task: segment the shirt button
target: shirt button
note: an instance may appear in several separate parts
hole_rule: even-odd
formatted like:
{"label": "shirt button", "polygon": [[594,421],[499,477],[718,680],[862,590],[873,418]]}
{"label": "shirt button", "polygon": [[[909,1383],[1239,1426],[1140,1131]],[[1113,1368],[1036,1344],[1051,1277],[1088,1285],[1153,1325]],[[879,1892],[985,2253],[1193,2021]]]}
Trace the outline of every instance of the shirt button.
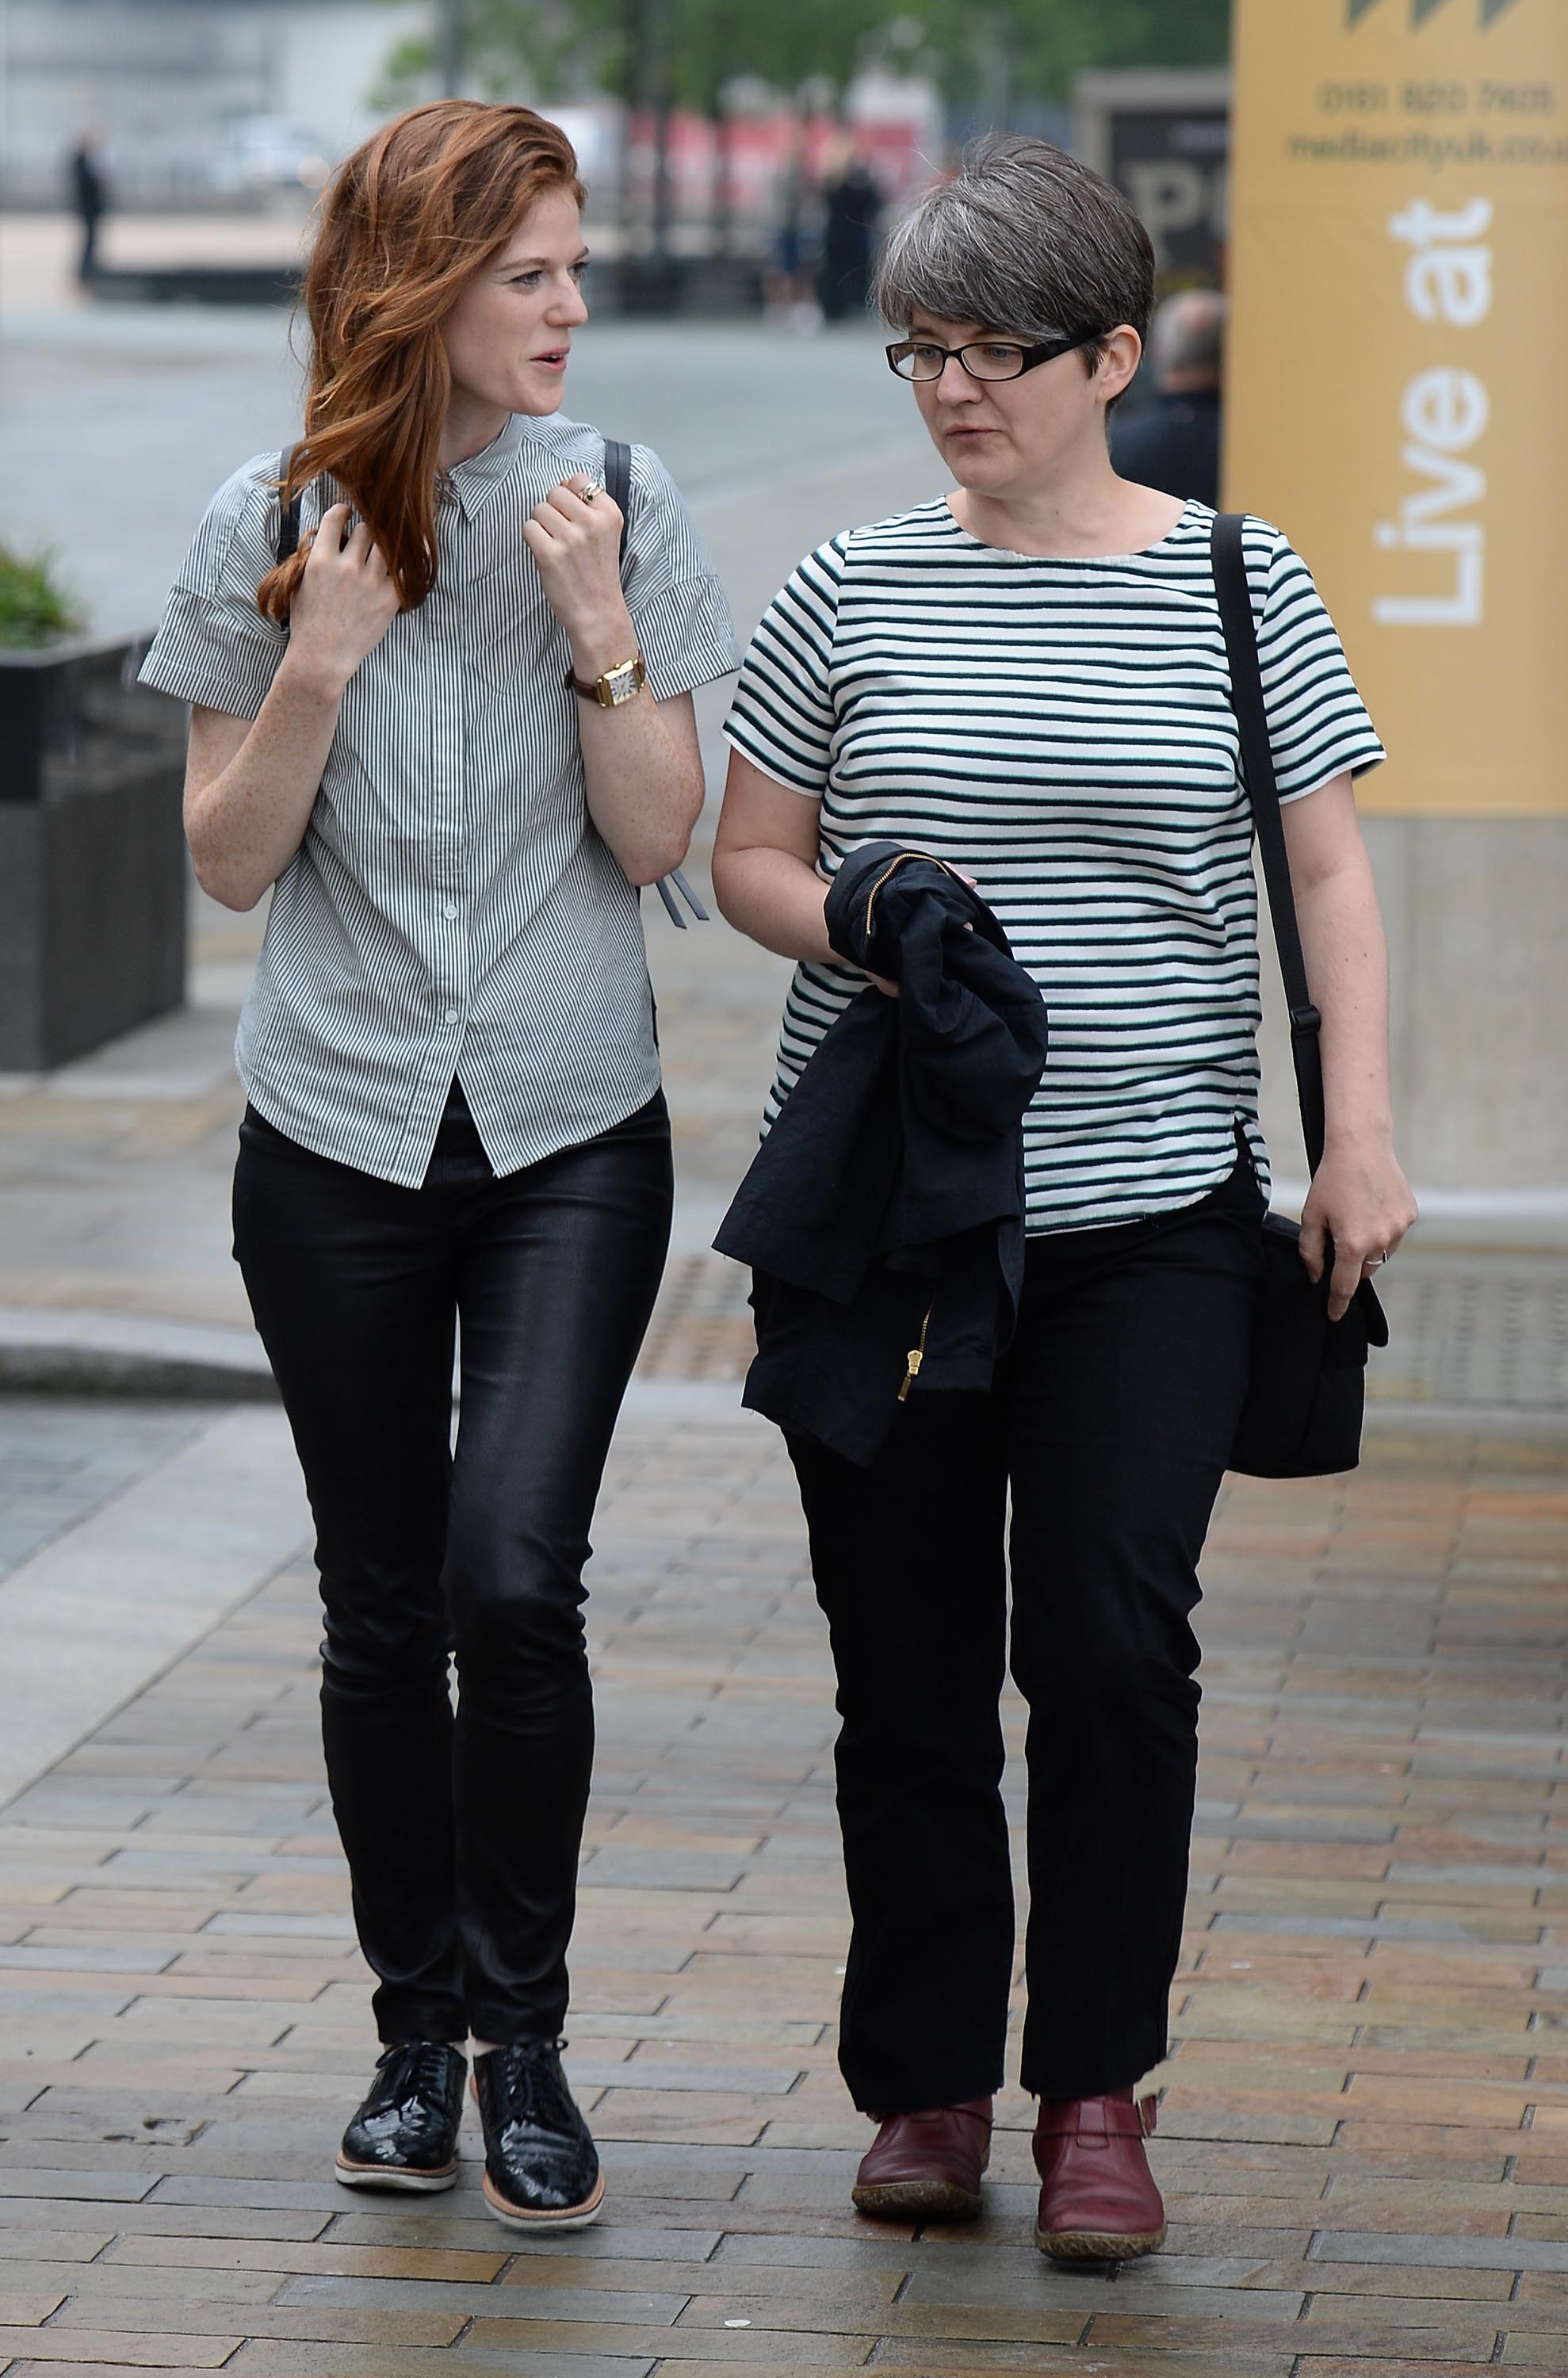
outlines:
{"label": "shirt button", "polygon": [[459,914],[459,907],[456,902],[449,901],[443,905],[443,916],[449,919],[455,919]]}
{"label": "shirt button", "polygon": [[450,1025],[456,1023],[459,1019],[459,1010],[455,1007],[448,1007],[445,1011],[445,1022]]}

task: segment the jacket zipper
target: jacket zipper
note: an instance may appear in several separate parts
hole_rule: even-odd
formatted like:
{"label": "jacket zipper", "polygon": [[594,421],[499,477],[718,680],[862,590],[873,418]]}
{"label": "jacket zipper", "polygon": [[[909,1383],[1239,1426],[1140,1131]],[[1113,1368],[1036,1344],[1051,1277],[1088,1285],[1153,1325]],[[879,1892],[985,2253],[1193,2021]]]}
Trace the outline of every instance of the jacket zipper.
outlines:
{"label": "jacket zipper", "polygon": [[922,1321],[918,1342],[907,1354],[907,1368],[897,1399],[901,1403],[906,1402],[921,1369],[924,1357],[931,1309],[928,1308]]}
{"label": "jacket zipper", "polygon": [[867,898],[863,931],[869,943],[875,903],[881,889],[902,866],[917,859],[923,859],[949,876],[957,876],[957,870],[929,854],[913,850],[905,850],[899,853],[870,889]]}

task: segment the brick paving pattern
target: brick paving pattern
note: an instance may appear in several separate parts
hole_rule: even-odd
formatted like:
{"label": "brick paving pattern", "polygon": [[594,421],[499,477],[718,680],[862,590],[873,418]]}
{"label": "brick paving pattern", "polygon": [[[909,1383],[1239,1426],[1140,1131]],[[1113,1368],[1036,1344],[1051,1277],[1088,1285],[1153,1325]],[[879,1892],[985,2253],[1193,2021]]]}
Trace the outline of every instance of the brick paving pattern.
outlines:
{"label": "brick paving pattern", "polygon": [[150,1467],[190,1441],[199,1431],[201,1415],[188,1407],[63,1401],[8,1407],[0,1434],[0,1578],[114,1498]]}
{"label": "brick paving pattern", "polygon": [[247,2378],[498,2371],[567,2378],[718,2378],[773,2367],[1264,2378],[1459,2378],[1490,2365],[1568,2369],[1568,1904],[1562,1680],[1568,1506],[1558,1453],[1505,1441],[1382,1439],[1352,1480],[1228,1488],[1209,1555],[1204,1756],[1191,1910],[1155,2157],[1173,2221],[1165,2252],[1120,2274],[1053,2272],[1030,2247],[1029,2101],[1008,2095],[985,2220],[974,2228],[883,2229],[857,2223],[845,2194],[865,2137],[834,2069],[833,2023],[846,1932],[831,1797],[832,1692],[789,1473],[769,1429],[736,1413],[672,1420],[642,1411],[622,1427],[590,1572],[602,1747],[583,1880],[569,2067],[605,2150],[609,2197],[597,2230],[522,2246],[484,2215],[472,2135],[459,2191],[422,2204],[345,2195],[330,2178],[330,2154],[375,2052],[316,1743],[314,1580],[296,1561],[11,1807],[0,1832],[0,2364],[10,2372],[219,2369]]}

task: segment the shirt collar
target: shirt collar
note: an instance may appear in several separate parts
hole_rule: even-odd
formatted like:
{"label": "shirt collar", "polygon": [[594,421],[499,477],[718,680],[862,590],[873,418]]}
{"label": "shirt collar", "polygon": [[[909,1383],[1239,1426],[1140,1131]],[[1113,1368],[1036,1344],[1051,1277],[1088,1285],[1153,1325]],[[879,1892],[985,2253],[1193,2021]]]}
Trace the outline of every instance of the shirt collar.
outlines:
{"label": "shirt collar", "polygon": [[447,482],[465,519],[473,519],[503,478],[510,473],[531,427],[536,426],[527,415],[513,414],[497,437],[478,452],[451,467],[446,474]]}

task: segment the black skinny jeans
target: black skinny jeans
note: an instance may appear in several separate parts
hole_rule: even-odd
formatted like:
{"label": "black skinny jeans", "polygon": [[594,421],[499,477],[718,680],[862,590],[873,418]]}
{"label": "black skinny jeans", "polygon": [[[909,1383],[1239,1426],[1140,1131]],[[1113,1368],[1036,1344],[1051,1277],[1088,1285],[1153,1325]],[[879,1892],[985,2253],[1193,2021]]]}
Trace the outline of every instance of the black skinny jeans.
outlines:
{"label": "black skinny jeans", "polygon": [[[235,1183],[235,1250],[294,1434],[315,1518],[325,1626],[321,1704],[328,1774],[382,2040],[481,2038],[501,2044],[559,2033],[565,2012],[577,1863],[593,1755],[593,1711],[582,1612],[589,1527],[614,1423],[652,1308],[668,1247],[673,1180],[663,1095],[601,1137],[497,1180],[455,1085],[423,1185],[411,1190],[312,1154],[247,1111]],[[451,1425],[454,1325],[461,1325],[461,1411],[454,1451]],[[448,1687],[453,1651],[461,1692],[454,1717]]]}
{"label": "black skinny jeans", "polygon": [[1019,1330],[992,1393],[911,1395],[883,1453],[868,1471],[803,1437],[790,1440],[838,1677],[838,1790],[853,1928],[842,2001],[840,2064],[857,2106],[878,2116],[976,2099],[1000,2086],[1015,1939],[999,1700],[1007,1656],[1007,1553],[1011,1553],[1011,1673],[1028,1704],[1029,2006],[1023,2040],[1022,2085],[1040,2096],[1090,2097],[1133,2084],[1165,2054],[1169,1985],[1179,1951],[1196,1772],[1198,1561],[1246,1389],[1258,1281],[1261,1198],[1248,1163],[1196,1207],[1140,1223],[1031,1238]]}

